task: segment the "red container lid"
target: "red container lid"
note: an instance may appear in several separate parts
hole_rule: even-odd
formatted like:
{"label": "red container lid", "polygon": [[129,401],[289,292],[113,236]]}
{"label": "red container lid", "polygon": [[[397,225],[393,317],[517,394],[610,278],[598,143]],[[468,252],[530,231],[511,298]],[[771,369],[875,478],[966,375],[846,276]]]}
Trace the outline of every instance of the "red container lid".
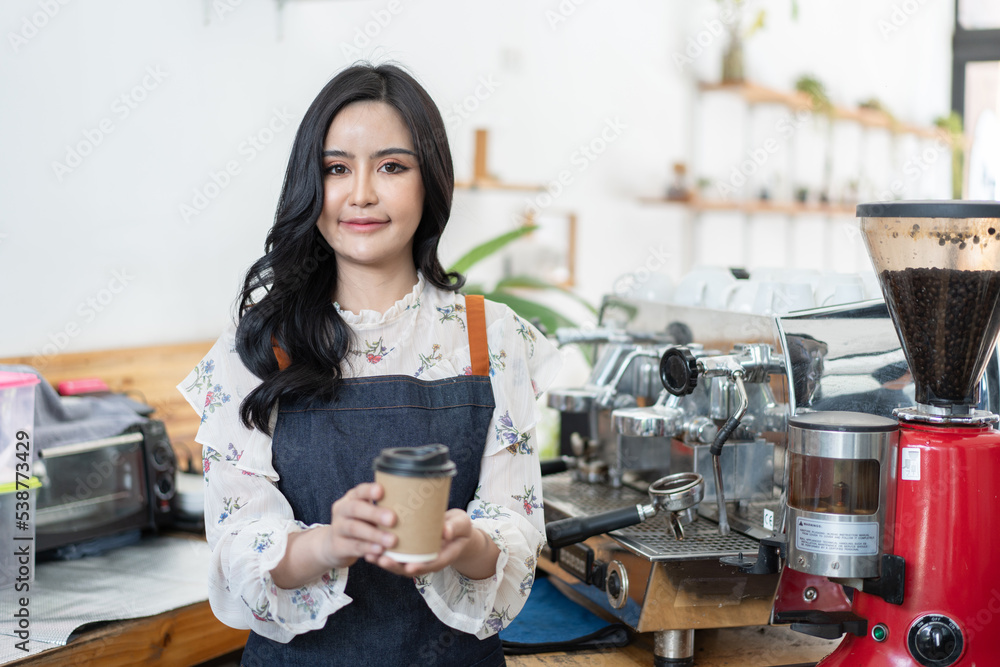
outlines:
{"label": "red container lid", "polygon": [[16,388],[26,386],[31,386],[40,382],[39,378],[36,375],[29,373],[0,372],[0,390]]}
{"label": "red container lid", "polygon": [[92,393],[111,393],[108,386],[101,378],[85,378],[83,379],[67,380],[59,383],[57,387],[58,393],[63,396],[68,396]]}

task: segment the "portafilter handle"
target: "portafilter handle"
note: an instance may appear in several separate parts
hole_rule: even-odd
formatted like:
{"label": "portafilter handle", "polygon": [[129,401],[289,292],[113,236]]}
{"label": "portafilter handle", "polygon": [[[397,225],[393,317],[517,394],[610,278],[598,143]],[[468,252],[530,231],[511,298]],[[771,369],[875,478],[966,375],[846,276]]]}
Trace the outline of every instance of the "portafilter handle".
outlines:
{"label": "portafilter handle", "polygon": [[564,547],[584,540],[590,537],[638,524],[656,515],[659,510],[671,512],[671,525],[678,540],[683,539],[682,516],[702,500],[704,492],[704,481],[701,475],[691,472],[681,472],[664,477],[650,484],[649,492],[652,502],[645,505],[640,504],[585,517],[574,517],[551,522],[546,525],[546,536],[549,547],[553,549]]}
{"label": "portafilter handle", "polygon": [[540,461],[541,476],[545,476],[560,473],[576,467],[578,462],[576,457],[566,456],[561,456],[554,459],[545,459]]}
{"label": "portafilter handle", "polygon": [[546,525],[546,539],[550,548],[554,549],[563,547],[583,541],[590,537],[638,524],[655,515],[657,510],[653,504],[637,504],[633,506],[586,517],[574,517],[551,522]]}

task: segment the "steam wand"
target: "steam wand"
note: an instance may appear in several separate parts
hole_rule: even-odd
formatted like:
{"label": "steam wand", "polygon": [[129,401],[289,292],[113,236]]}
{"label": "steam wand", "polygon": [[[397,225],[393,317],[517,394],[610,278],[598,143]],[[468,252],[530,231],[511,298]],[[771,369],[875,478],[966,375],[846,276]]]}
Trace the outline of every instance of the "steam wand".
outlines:
{"label": "steam wand", "polygon": [[725,500],[721,464],[721,455],[723,446],[730,436],[739,426],[742,418],[748,410],[749,402],[743,380],[745,374],[740,370],[731,372],[730,376],[736,386],[739,402],[736,412],[729,418],[723,427],[719,430],[709,451],[713,457],[713,468],[717,497],[719,529],[721,535],[727,535],[730,531]]}

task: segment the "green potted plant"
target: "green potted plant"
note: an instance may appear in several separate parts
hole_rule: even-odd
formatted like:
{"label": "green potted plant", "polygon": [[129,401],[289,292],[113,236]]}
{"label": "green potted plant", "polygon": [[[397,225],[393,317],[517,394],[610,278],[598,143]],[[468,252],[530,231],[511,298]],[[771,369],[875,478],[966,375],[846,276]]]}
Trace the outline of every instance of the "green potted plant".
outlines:
{"label": "green potted plant", "polygon": [[[548,306],[523,296],[523,292],[534,290],[540,291],[553,290],[563,293],[582,304],[596,316],[597,312],[593,306],[567,288],[529,276],[511,276],[502,278],[490,288],[482,283],[474,282],[469,275],[470,282],[463,288],[463,292],[473,294],[483,294],[487,299],[507,305],[519,315],[540,327],[544,333],[553,333],[558,327],[576,327],[577,323],[556,310]],[[481,261],[498,252],[513,242],[529,234],[538,228],[535,224],[529,223],[516,229],[503,233],[472,248],[450,266],[448,270],[466,274]]]}
{"label": "green potted plant", "polygon": [[728,24],[729,41],[723,54],[722,67],[722,83],[741,83],[745,80],[744,69],[743,42],[764,27],[766,12],[762,9],[757,12],[752,23],[746,30],[742,30],[742,14],[746,0],[719,0],[726,10],[730,12],[731,19]]}
{"label": "green potted plant", "polygon": [[795,81],[795,90],[809,96],[813,111],[828,116],[832,116],[834,108],[828,96],[823,83],[815,77],[810,75],[802,75]]}
{"label": "green potted plant", "polygon": [[833,125],[835,108],[830,99],[823,83],[816,77],[807,74],[799,77],[795,83],[795,91],[806,94],[810,99],[813,113],[823,116],[827,119],[825,131],[827,148],[824,159],[823,184],[818,197],[819,203],[824,204],[829,203],[833,168],[831,147],[833,143]]}
{"label": "green potted plant", "polygon": [[[753,20],[746,29],[742,30],[744,6],[750,3],[746,0],[718,0],[719,4],[723,6],[722,14],[728,26],[729,40],[723,55],[722,68],[722,83],[741,83],[745,80],[744,71],[743,42],[765,27],[766,17],[766,9],[759,9],[754,16]],[[794,21],[798,19],[798,0],[791,0],[791,16]],[[725,19],[728,15],[729,20]]]}

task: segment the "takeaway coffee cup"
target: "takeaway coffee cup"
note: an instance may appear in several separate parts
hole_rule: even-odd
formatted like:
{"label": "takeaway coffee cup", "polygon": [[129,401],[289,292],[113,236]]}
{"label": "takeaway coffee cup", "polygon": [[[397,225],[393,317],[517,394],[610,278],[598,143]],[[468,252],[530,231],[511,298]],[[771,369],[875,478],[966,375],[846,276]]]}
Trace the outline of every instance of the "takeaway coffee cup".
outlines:
{"label": "takeaway coffee cup", "polygon": [[452,477],[456,474],[456,466],[450,459],[447,447],[439,443],[420,446],[383,449],[374,462],[375,482],[383,486],[384,496],[376,505],[394,510],[397,519],[396,524],[388,530],[397,536],[398,542],[394,549],[384,554],[400,562],[427,562],[437,557],[441,544],[445,513],[447,508]]}

